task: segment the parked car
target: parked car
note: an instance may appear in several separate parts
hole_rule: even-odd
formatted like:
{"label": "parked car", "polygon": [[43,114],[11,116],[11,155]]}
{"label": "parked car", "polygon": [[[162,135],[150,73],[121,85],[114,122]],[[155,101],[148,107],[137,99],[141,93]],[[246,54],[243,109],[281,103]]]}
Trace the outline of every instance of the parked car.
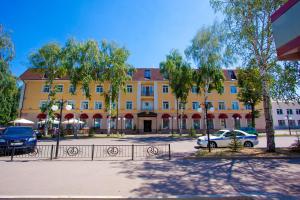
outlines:
{"label": "parked car", "polygon": [[0,147],[2,150],[5,149],[11,149],[16,148],[17,150],[21,150],[34,151],[35,148],[37,143],[37,139],[36,135],[31,127],[13,126],[15,127],[9,127],[7,128],[1,133],[0,138]]}
{"label": "parked car", "polygon": [[[256,135],[249,134],[243,131],[239,130],[220,130],[220,131],[210,134],[210,145],[212,148],[221,147],[228,147],[228,146],[232,140],[232,135],[235,133],[239,141],[240,140],[241,141],[244,147],[252,147],[258,144],[258,140]],[[197,139],[197,145],[199,145],[199,147],[208,147],[208,140],[207,136],[202,136]]]}
{"label": "parked car", "polygon": [[257,135],[258,137],[258,133],[256,129],[252,127],[241,127],[239,130],[243,131],[249,134]]}
{"label": "parked car", "polygon": [[37,138],[38,139],[42,138],[42,136],[43,134],[41,130],[34,130],[35,133]]}

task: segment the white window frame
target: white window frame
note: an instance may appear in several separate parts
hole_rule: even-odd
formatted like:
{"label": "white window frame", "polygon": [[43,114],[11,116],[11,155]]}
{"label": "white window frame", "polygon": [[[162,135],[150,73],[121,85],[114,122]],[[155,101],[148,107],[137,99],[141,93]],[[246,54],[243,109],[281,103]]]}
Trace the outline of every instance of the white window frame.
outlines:
{"label": "white window frame", "polygon": [[[283,109],[279,108],[277,109],[276,110],[277,115],[283,115]],[[279,111],[281,112],[278,112]]]}
{"label": "white window frame", "polygon": [[[226,110],[226,102],[224,101],[218,101],[218,110]],[[220,103],[224,103],[224,109],[220,109]]]}
{"label": "white window frame", "polygon": [[[164,101],[163,99],[162,104],[162,109],[165,110],[169,110],[170,109],[170,105],[169,101]],[[165,108],[164,106],[166,102],[168,106],[168,108]]]}
{"label": "white window frame", "polygon": [[[82,101],[81,101],[80,105],[80,109],[83,110],[88,110],[89,108],[89,101],[85,100],[84,100]],[[88,108],[86,109],[87,108],[83,108],[83,103],[86,102],[87,102]]]}
{"label": "white window frame", "polygon": [[[133,110],[133,102],[131,101],[126,101],[126,110]],[[131,108],[128,108],[128,105],[131,104]]]}
{"label": "white window frame", "polygon": [[[103,105],[102,101],[94,101],[94,109],[97,110],[102,110],[103,109]],[[97,106],[95,105],[100,104],[101,106],[101,108],[97,108]]]}
{"label": "white window frame", "polygon": [[[72,106],[72,110],[76,109],[75,108],[75,101],[73,100],[68,100],[67,103],[67,105],[71,105]],[[69,103],[72,102],[71,104]]]}
{"label": "white window frame", "polygon": [[[103,93],[103,86],[98,84],[98,85],[95,86],[95,91],[98,95],[99,94]],[[97,91],[99,86],[100,89],[101,87],[101,91]]]}
{"label": "white window frame", "polygon": [[40,100],[39,104],[39,108],[42,108],[42,104],[45,104],[47,107],[47,100]]}
{"label": "white window frame", "polygon": [[[192,104],[192,110],[198,110],[200,107],[200,103],[197,101],[193,101]],[[194,103],[197,103],[197,108],[194,108]]]}
{"label": "white window frame", "polygon": [[[198,94],[197,91],[197,86],[193,85],[191,89],[192,94]],[[194,90],[195,88],[195,92]]]}
{"label": "white window frame", "polygon": [[70,92],[68,93],[72,93],[71,88],[73,88],[75,94],[75,89],[74,85],[70,84],[69,87],[68,91]]}
{"label": "white window frame", "polygon": [[[43,85],[42,89],[42,93],[49,93],[50,91],[50,86],[46,84],[44,85]],[[45,92],[44,89],[46,87],[48,87],[48,92]]]}
{"label": "white window frame", "polygon": [[[169,92],[169,85],[163,85],[162,88],[162,93],[164,94],[168,94]],[[166,87],[166,92],[165,90]]]}
{"label": "white window frame", "polygon": [[[126,86],[126,92],[129,93],[133,93],[133,85],[129,84]],[[131,88],[131,91],[129,91],[129,88]]]}
{"label": "white window frame", "polygon": [[[240,110],[239,102],[237,101],[232,101],[231,104],[231,109],[234,110]],[[236,103],[237,103],[237,109],[232,108],[234,107],[233,104]]]}
{"label": "white window frame", "polygon": [[[64,85],[62,84],[58,84],[54,86],[55,88],[56,93],[63,93],[64,91]],[[57,91],[57,87],[60,86],[61,86],[62,90],[61,91]]]}

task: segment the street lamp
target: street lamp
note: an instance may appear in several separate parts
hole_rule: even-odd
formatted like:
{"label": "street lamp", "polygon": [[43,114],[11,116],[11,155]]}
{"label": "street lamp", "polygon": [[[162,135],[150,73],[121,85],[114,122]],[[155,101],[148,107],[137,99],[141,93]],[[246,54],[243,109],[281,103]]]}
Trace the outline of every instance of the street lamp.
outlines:
{"label": "street lamp", "polygon": [[[58,158],[58,152],[60,137],[60,135],[62,131],[61,125],[62,117],[62,112],[64,103],[68,102],[67,101],[63,101],[63,98],[60,102],[60,116],[59,126],[59,130],[57,134],[56,152],[55,157],[56,158]],[[59,108],[57,105],[54,105],[51,108],[55,113]],[[66,105],[65,109],[69,111],[70,110],[72,109],[72,106],[70,105]]]}
{"label": "street lamp", "polygon": [[290,136],[291,134],[290,121],[290,120],[293,118],[288,115],[286,115],[285,119],[289,120],[288,121],[288,126]]}
{"label": "street lamp", "polygon": [[[209,129],[208,124],[208,102],[205,102],[204,104],[205,110],[206,126],[206,132],[208,139],[208,144],[209,152],[211,152],[210,137]],[[214,107],[210,107],[209,110],[212,112],[214,112]],[[202,111],[202,109],[199,105],[198,112],[201,113]]]}

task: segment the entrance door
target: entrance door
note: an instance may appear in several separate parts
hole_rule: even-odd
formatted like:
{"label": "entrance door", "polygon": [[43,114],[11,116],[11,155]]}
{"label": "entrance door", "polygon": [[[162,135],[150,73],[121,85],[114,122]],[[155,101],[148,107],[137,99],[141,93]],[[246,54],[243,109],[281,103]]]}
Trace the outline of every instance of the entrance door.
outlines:
{"label": "entrance door", "polygon": [[144,132],[152,132],[152,121],[150,120],[144,120]]}

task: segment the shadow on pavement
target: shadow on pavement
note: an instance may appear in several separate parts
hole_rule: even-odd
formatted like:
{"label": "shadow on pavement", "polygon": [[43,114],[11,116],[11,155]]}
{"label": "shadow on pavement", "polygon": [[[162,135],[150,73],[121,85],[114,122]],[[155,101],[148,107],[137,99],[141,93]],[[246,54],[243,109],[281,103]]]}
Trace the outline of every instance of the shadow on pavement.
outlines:
{"label": "shadow on pavement", "polygon": [[[253,159],[247,160],[238,160],[234,159],[230,160],[190,160],[179,159],[168,162],[146,162],[142,163],[128,162],[121,163],[124,169],[121,173],[126,175],[131,179],[142,179],[143,184],[130,192],[136,196],[149,197],[154,197],[158,196],[162,197],[175,196],[186,196],[219,195],[227,195],[259,197],[263,199],[299,199],[300,195],[300,175],[299,170],[295,174],[295,168],[299,168],[300,160],[292,159],[294,160],[270,160],[272,159],[260,160]],[[292,163],[293,170],[290,168]]]}

